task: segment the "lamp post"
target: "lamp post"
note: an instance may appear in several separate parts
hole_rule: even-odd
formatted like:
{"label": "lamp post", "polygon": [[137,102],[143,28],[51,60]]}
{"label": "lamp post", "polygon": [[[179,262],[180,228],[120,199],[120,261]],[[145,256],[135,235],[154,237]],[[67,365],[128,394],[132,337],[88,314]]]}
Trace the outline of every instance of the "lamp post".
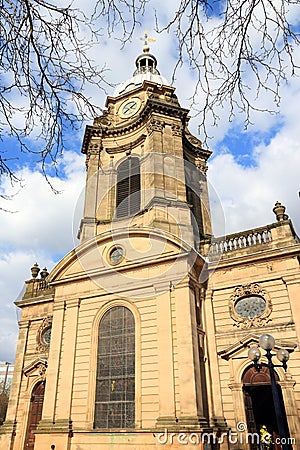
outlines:
{"label": "lamp post", "polygon": [[7,382],[9,367],[12,364],[8,362],[5,362],[6,368],[4,380],[2,392],[3,395],[5,392]]}
{"label": "lamp post", "polygon": [[[282,411],[276,382],[275,375],[274,367],[282,367],[287,371],[287,362],[289,358],[289,352],[284,349],[279,349],[276,354],[277,358],[282,364],[280,365],[274,365],[272,361],[272,357],[276,355],[271,353],[271,352],[275,345],[275,341],[274,337],[268,334],[265,334],[260,337],[259,342],[261,348],[266,351],[265,355],[268,361],[267,365],[269,369],[272,391],[276,420],[281,441],[281,445],[283,450],[290,450],[290,446],[288,444],[288,436],[287,436],[284,424]],[[258,371],[261,369],[262,365],[258,363],[258,362],[261,357],[261,351],[255,347],[251,347],[248,352],[248,357],[253,361],[255,369]]]}

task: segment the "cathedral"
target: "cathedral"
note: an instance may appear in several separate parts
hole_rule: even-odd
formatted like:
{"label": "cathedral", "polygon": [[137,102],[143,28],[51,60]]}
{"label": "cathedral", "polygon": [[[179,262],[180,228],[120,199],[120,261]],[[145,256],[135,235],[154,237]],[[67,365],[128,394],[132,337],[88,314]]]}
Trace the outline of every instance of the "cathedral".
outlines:
{"label": "cathedral", "polygon": [[[180,106],[174,89],[158,71],[156,58],[152,55],[146,41],[142,54],[137,57],[133,77],[120,84],[112,96],[107,96],[104,113],[85,129],[81,152],[86,155],[86,186],[83,216],[78,231],[79,245],[64,257],[50,272],[34,264],[22,299],[15,303],[22,311],[12,387],[6,419],[0,430],[0,450],[69,450],[126,449],[130,450],[196,448],[229,450],[300,449],[300,355],[298,345],[300,333],[300,243],[283,205],[278,200],[273,208],[274,222],[257,228],[219,237],[213,236],[207,178],[207,162],[211,154],[188,129],[189,111]],[[260,442],[249,437],[261,437],[261,430],[266,430],[270,441]],[[263,346],[261,336],[275,337],[269,348]]]}

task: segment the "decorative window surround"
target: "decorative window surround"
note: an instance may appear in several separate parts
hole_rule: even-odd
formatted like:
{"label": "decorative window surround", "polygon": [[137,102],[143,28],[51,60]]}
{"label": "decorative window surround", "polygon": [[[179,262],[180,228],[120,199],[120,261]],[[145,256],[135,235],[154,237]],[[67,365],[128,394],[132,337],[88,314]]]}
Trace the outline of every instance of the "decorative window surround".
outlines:
{"label": "decorative window surround", "polygon": [[[255,283],[250,283],[252,284],[248,284],[237,286],[234,291],[229,300],[229,309],[230,315],[234,322],[234,326],[242,329],[246,329],[252,327],[258,327],[263,326],[271,320],[270,316],[273,308],[269,294],[261,288],[259,284]],[[246,317],[238,313],[236,309],[237,304],[243,299],[250,297],[257,297],[262,299],[265,303],[265,309],[261,308],[263,312],[259,313],[259,307],[258,312],[254,317],[252,316],[254,313],[249,316],[251,317]]]}

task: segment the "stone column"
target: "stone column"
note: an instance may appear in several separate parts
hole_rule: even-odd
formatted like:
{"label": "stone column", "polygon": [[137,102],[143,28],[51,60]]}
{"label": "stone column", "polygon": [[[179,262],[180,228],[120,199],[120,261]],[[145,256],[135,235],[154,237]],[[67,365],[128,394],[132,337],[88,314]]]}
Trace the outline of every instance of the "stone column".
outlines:
{"label": "stone column", "polygon": [[163,166],[163,144],[164,122],[160,116],[152,116],[147,128],[149,136],[149,143],[146,150],[155,155],[151,155],[150,161],[151,167],[151,172],[147,176],[147,184],[146,189],[149,188],[153,189],[152,196],[157,197],[161,197],[164,191]]}
{"label": "stone column", "polygon": [[107,190],[107,214],[107,220],[112,220],[115,214],[116,206],[116,191],[117,177],[117,173],[114,167],[114,157],[112,154],[110,157],[110,167],[108,176],[109,178]]}

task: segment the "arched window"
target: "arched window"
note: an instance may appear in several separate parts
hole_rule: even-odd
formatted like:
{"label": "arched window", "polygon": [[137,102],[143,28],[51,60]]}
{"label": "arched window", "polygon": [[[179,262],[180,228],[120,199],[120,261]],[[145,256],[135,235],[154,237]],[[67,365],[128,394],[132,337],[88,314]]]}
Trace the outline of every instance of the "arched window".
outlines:
{"label": "arched window", "polygon": [[99,327],[97,369],[95,409],[94,428],[134,428],[135,424],[135,325],[134,316],[128,308],[121,306],[112,308],[104,314]]}
{"label": "arched window", "polygon": [[116,204],[116,216],[117,218],[129,216],[136,214],[140,209],[140,165],[139,158],[130,156],[122,163],[121,163],[117,170],[117,181]]}

